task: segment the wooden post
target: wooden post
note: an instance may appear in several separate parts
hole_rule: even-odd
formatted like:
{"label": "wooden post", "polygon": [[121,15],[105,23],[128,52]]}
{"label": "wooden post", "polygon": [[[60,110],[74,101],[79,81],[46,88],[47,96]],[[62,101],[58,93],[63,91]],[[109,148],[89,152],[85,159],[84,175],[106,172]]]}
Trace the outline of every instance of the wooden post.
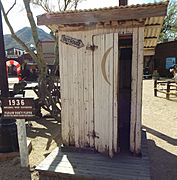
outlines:
{"label": "wooden post", "polygon": [[156,98],[157,94],[157,80],[154,80],[154,95]]}
{"label": "wooden post", "polygon": [[29,162],[28,157],[28,152],[27,143],[26,132],[25,119],[17,119],[16,122],[17,120],[17,124],[18,136],[19,148],[21,163],[21,167],[28,167]]}
{"label": "wooden post", "polygon": [[168,80],[167,84],[167,88],[166,99],[169,99],[170,93],[170,82]]}
{"label": "wooden post", "polygon": [[143,50],[144,44],[144,27],[139,27],[138,40],[138,53],[137,66],[138,64],[137,71],[138,71],[137,78],[137,91],[136,108],[136,114],[135,137],[135,153],[136,155],[140,155],[141,153],[141,136],[142,116],[142,88],[143,78],[142,80],[143,74],[143,65],[144,49]]}
{"label": "wooden post", "polygon": [[137,79],[138,73],[137,75],[138,63],[138,57],[137,59],[138,51],[138,28],[133,28],[133,46],[132,63],[132,71],[131,92],[131,114],[130,131],[130,150],[133,154],[135,151],[135,131],[136,123],[137,109],[136,105],[137,99]]}

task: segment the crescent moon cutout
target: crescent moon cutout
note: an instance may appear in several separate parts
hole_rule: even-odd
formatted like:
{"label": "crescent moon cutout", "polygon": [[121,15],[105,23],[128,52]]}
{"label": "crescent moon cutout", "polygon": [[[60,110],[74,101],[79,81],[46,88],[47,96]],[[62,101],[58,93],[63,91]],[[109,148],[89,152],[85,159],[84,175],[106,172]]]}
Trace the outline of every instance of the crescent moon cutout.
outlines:
{"label": "crescent moon cutout", "polygon": [[108,56],[110,52],[113,47],[111,47],[108,49],[107,50],[104,54],[102,59],[101,66],[102,73],[105,80],[110,86],[111,84],[108,79],[106,72],[106,65],[105,67],[106,63],[107,57]]}

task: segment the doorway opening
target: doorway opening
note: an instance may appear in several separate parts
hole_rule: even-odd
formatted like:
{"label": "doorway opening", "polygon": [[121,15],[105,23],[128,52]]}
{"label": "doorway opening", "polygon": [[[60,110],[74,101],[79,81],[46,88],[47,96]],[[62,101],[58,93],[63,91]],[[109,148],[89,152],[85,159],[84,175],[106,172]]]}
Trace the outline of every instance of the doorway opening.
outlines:
{"label": "doorway opening", "polygon": [[118,149],[120,149],[120,151],[129,151],[130,141],[130,125],[131,105],[131,83],[132,63],[132,35],[120,35],[119,38],[119,64],[118,83],[118,93],[119,91],[118,99]]}

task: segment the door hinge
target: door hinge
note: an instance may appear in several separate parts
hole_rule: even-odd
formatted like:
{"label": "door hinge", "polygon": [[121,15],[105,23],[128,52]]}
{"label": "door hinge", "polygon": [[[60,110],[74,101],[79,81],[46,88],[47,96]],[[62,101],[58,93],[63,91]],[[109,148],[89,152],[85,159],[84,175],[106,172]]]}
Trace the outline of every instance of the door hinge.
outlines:
{"label": "door hinge", "polygon": [[95,138],[99,138],[98,133],[97,133],[93,130],[94,131],[89,131],[87,135],[88,137],[92,137],[94,139]]}
{"label": "door hinge", "polygon": [[89,43],[86,47],[86,50],[90,50],[93,51],[99,48],[97,47],[99,46],[93,45],[95,44],[91,45]]}

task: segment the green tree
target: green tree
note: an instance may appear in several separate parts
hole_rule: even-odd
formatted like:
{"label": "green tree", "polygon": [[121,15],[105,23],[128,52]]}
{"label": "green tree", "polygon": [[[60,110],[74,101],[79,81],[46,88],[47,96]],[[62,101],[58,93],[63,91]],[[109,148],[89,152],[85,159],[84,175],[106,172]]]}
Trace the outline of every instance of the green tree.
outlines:
{"label": "green tree", "polygon": [[171,0],[168,7],[167,14],[167,15],[164,20],[163,26],[160,34],[159,40],[163,42],[164,40],[168,39],[173,40],[177,39],[177,1],[175,0]]}

